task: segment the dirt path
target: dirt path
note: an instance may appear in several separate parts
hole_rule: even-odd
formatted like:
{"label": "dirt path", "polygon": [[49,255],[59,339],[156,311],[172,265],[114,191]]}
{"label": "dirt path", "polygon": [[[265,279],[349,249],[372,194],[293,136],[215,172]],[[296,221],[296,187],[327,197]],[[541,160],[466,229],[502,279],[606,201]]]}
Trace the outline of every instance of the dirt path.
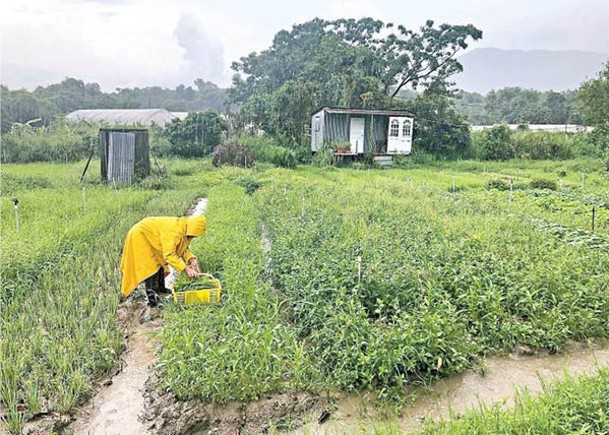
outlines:
{"label": "dirt path", "polygon": [[[162,310],[147,308],[144,300],[131,298],[118,309],[128,335],[122,362],[122,370],[107,383],[88,404],[81,408],[74,424],[71,426],[75,434],[103,434],[140,435],[148,432],[148,425],[144,423],[145,405],[144,395],[146,382],[152,375],[152,369],[155,358],[154,354],[158,345],[155,337],[162,325]],[[207,206],[207,198],[198,199],[188,213],[189,217],[203,214]],[[166,278],[166,286],[172,289],[175,278],[175,273]]]}
{"label": "dirt path", "polygon": [[[515,390],[525,388],[530,392],[535,394],[541,392],[542,386],[540,378],[549,381],[559,378],[566,372],[574,376],[592,373],[596,368],[609,365],[609,343],[588,345],[578,343],[572,345],[565,354],[557,355],[542,353],[535,355],[524,355],[520,352],[515,352],[507,356],[489,358],[482,373],[471,370],[433,383],[429,388],[418,387],[412,391],[417,396],[413,403],[404,407],[397,421],[402,430],[409,431],[419,429],[425,420],[449,416],[450,409],[456,413],[461,413],[482,403],[489,404],[505,400],[506,407],[513,405]],[[323,434],[336,434],[360,432],[362,428],[372,429],[374,423],[379,421],[372,396],[367,396],[340,394],[336,404],[336,409],[323,424],[310,423],[294,433]]]}
{"label": "dirt path", "polygon": [[[147,429],[141,421],[139,417],[144,411],[143,389],[146,381],[150,375],[149,371],[154,360],[154,351],[156,347],[156,341],[153,335],[160,329],[160,316],[154,320],[149,320],[134,326],[133,332],[126,343],[126,350],[124,354],[122,371],[112,378],[111,384],[101,390],[81,412],[84,412],[76,421],[73,428],[75,434],[113,434],[136,435],[145,433]],[[159,310],[151,310],[149,312],[156,312]]]}

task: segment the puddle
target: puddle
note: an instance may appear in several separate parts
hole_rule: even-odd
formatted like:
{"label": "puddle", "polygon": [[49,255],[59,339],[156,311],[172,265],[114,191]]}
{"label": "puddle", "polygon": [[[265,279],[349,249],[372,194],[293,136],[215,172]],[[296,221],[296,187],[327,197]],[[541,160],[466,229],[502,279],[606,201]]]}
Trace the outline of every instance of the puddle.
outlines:
{"label": "puddle", "polygon": [[[516,390],[525,388],[533,394],[541,392],[542,388],[540,377],[547,381],[562,377],[565,372],[575,376],[593,373],[598,367],[609,366],[609,343],[587,345],[577,343],[569,347],[566,353],[558,355],[542,354],[531,356],[512,354],[507,356],[487,358],[484,374],[468,371],[433,383],[427,388],[419,387],[412,390],[416,395],[414,402],[404,407],[400,417],[390,421],[398,424],[403,431],[411,431],[421,428],[424,420],[430,419],[447,418],[451,412],[462,413],[469,409],[477,407],[480,403],[489,404],[505,400],[506,406],[512,406]],[[372,430],[374,422],[379,423],[375,407],[373,395],[341,394],[336,403],[337,408],[323,424],[310,423],[293,434],[336,434],[360,432],[364,429]]]}

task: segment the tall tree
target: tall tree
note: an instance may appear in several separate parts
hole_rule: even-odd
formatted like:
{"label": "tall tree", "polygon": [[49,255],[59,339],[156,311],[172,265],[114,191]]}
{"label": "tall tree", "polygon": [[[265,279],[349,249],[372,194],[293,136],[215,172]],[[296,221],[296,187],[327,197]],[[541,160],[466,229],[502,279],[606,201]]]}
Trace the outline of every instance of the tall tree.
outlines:
{"label": "tall tree", "polygon": [[298,89],[316,89],[307,99],[307,104],[312,109],[324,106],[344,106],[358,108],[374,105],[378,108],[400,105],[396,98],[403,89],[421,87],[425,89],[446,88],[450,76],[463,68],[455,58],[458,52],[467,47],[468,41],[480,39],[483,33],[472,25],[456,26],[444,24],[436,28],[430,20],[416,33],[399,25],[394,33],[392,24],[369,18],[328,21],[317,18],[308,22],[293,26],[291,31],[282,30],[276,35],[270,48],[259,53],[252,53],[231,65],[236,72],[229,94],[229,100],[249,110],[254,100],[257,106],[264,106],[266,115],[261,120],[259,112],[256,117],[262,126],[287,134],[294,131],[294,127],[276,123],[270,114],[282,111],[284,118],[290,118],[303,127],[308,121],[309,114],[304,115],[302,109],[293,104],[294,111],[286,110],[285,99],[275,93],[285,93],[284,85],[294,86],[298,82]]}

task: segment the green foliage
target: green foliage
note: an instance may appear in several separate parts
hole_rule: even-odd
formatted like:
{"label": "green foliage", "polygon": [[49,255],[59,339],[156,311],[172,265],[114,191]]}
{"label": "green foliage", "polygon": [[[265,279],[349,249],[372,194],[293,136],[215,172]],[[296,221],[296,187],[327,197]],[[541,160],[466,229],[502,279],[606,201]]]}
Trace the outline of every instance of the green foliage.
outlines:
{"label": "green foliage", "polygon": [[540,189],[557,190],[558,187],[556,181],[552,180],[544,179],[535,179],[530,182],[530,187],[533,189]]}
{"label": "green foliage", "polygon": [[171,144],[171,154],[183,157],[202,157],[212,153],[213,148],[221,142],[224,133],[228,128],[226,123],[217,112],[210,109],[203,112],[192,112],[183,120],[175,119],[165,127],[163,134]]}
{"label": "green foliage", "polygon": [[480,139],[481,158],[485,160],[507,160],[515,157],[515,150],[513,145],[511,133],[509,129],[506,125],[498,125],[482,131]]}
{"label": "green foliage", "polygon": [[61,119],[57,119],[50,126],[34,128],[28,123],[24,124],[13,123],[10,131],[2,134],[1,162],[6,163],[47,161],[60,162],[68,162],[83,159],[93,152],[97,151],[97,129],[83,124],[70,125]]}
{"label": "green foliage", "polygon": [[267,132],[273,134],[284,134],[300,142],[310,121],[310,114],[321,107],[343,106],[358,108],[386,108],[396,105],[395,97],[406,87],[433,89],[446,86],[447,78],[463,69],[454,56],[468,45],[468,41],[481,39],[482,32],[471,25],[455,26],[445,24],[435,27],[433,21],[428,21],[417,32],[370,18],[328,21],[317,18],[308,22],[294,26],[291,31],[283,30],[276,34],[271,47],[259,53],[252,53],[232,65],[236,73],[229,94],[230,101],[241,105],[244,117]]}
{"label": "green foliage", "polygon": [[572,141],[570,135],[565,133],[545,132],[524,131],[519,131],[512,135],[512,142],[514,146],[515,157],[536,160],[547,160],[554,159],[563,160],[573,157],[573,150],[571,146]]}
{"label": "green foliage", "polygon": [[[310,153],[309,148],[300,147],[297,145],[292,145],[291,147],[281,146],[282,140],[276,137],[275,138],[266,136],[259,137],[251,136],[241,136],[237,140],[252,151],[254,157],[257,161],[270,163],[278,167],[291,168],[295,168],[300,160],[302,162],[302,151]],[[283,138],[284,143],[291,143]]]}
{"label": "green foliage", "polygon": [[456,95],[456,106],[458,113],[468,118],[469,122],[475,125],[512,124],[582,124],[582,116],[579,110],[576,91],[555,92],[550,90],[545,92],[515,87],[507,87],[496,91],[494,89],[485,95],[460,91]]}
{"label": "green foliage", "polygon": [[589,433],[600,434],[609,432],[609,417],[607,413],[609,406],[609,370],[602,368],[596,372],[578,379],[566,375],[561,379],[552,383],[543,380],[543,392],[537,397],[526,391],[519,392],[513,406],[508,408],[499,403],[491,406],[482,406],[459,417],[436,423],[429,421],[420,433],[427,434],[444,434],[459,435],[499,433],[504,434],[518,434],[527,433],[563,435],[579,433]]}
{"label": "green foliage", "polygon": [[99,173],[99,161],[93,161],[96,170],[91,170],[85,180],[87,208],[83,214],[82,185],[79,180],[84,161],[69,165],[53,164],[3,165],[2,181],[9,180],[9,195],[19,197],[20,241],[16,235],[14,211],[9,197],[3,192],[1,200],[0,287],[0,328],[2,335],[0,342],[0,400],[3,408],[2,419],[13,434],[22,433],[23,422],[40,413],[55,412],[68,413],[88,397],[92,390],[92,380],[107,376],[118,362],[123,334],[117,319],[120,279],[116,269],[125,235],[131,225],[147,215],[169,215],[186,210],[195,194],[187,190],[172,192],[170,201],[162,194],[137,188],[121,188],[117,194],[111,186],[93,184]]}
{"label": "green foliage", "polygon": [[582,103],[582,111],[586,122],[592,125],[601,125],[609,123],[609,62],[607,62],[599,73],[597,78],[585,82],[578,90],[578,95]]}
{"label": "green foliage", "polygon": [[196,90],[189,86],[179,85],[173,90],[156,86],[143,88],[121,88],[112,93],[102,92],[98,83],[88,83],[72,78],[66,78],[62,82],[44,87],[40,86],[32,92],[23,89],[17,90],[10,90],[3,85],[0,90],[2,97],[1,132],[4,133],[10,130],[11,125],[16,122],[21,123],[40,118],[43,125],[48,125],[59,115],[64,115],[72,111],[80,109],[127,109],[164,108],[170,111],[201,111],[209,108],[217,110],[223,109],[226,90],[218,88],[215,84],[198,79],[194,82]]}
{"label": "green foliage", "polygon": [[471,143],[469,127],[464,123],[464,119],[456,113],[452,100],[444,93],[425,93],[406,103],[406,109],[415,115],[415,125],[413,139],[413,151],[428,153],[439,158],[449,159],[464,155],[467,151]]}

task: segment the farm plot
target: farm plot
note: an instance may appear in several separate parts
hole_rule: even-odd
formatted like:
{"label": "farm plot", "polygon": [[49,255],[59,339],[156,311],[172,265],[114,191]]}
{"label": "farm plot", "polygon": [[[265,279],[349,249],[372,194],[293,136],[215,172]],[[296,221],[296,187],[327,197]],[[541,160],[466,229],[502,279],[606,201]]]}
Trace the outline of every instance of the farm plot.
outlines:
{"label": "farm plot", "polygon": [[[530,187],[530,180],[553,177],[560,168],[555,162],[516,170],[512,163],[490,165],[482,171],[479,163],[455,163],[455,167],[416,167],[409,170],[372,171],[302,168],[295,171],[271,170],[213,169],[208,161],[167,161],[170,176],[164,180],[148,179],[139,186],[117,190],[96,182],[91,174],[85,182],[86,206],[79,178],[82,165],[3,165],[1,267],[1,414],[10,432],[19,433],[24,419],[43,412],[68,412],[91,395],[92,381],[115,367],[122,344],[117,316],[119,276],[117,268],[124,237],[130,226],[147,215],[180,215],[201,195],[208,197],[208,236],[192,243],[204,270],[221,278],[224,292],[219,305],[183,308],[172,304],[165,311],[155,390],[173,394],[177,400],[223,404],[235,400],[247,402],[272,398],[274,392],[305,391],[300,409],[315,405],[315,394],[329,389],[374,390],[383,403],[402,406],[405,387],[463,371],[482,355],[500,352],[518,345],[561,351],[568,341],[609,336],[608,219],[607,210],[602,204],[609,189],[608,179],[590,172],[582,190],[575,163],[561,163],[569,173],[562,188],[551,191]],[[511,204],[506,191],[487,187],[489,181],[514,176],[525,188],[514,191]],[[273,421],[277,428],[289,429],[299,406],[291,405]],[[12,196],[20,198],[21,241],[16,236]],[[593,202],[598,205],[595,233],[589,232],[588,211]],[[267,430],[275,416],[262,412],[254,429]],[[174,429],[157,420],[167,434]],[[234,423],[243,425],[242,415]]]}
{"label": "farm plot", "polygon": [[[506,193],[485,189],[489,176],[465,172],[458,175],[467,188],[450,190],[453,174],[431,169],[425,182],[425,170],[376,172],[306,168],[296,171],[271,170],[264,172],[234,171],[214,181],[216,187],[210,190],[209,237],[196,247],[208,271],[218,272],[225,283],[226,298],[220,306],[183,311],[175,307],[166,319],[161,357],[161,384],[182,399],[196,398],[217,403],[256,399],[267,393],[292,389],[375,389],[382,401],[401,406],[405,387],[465,370],[478,356],[507,350],[518,344],[560,351],[568,341],[609,336],[608,253],[585,244],[570,244],[550,234],[535,223],[546,216],[526,201],[515,198],[509,206]],[[552,214],[577,229],[578,221],[565,218],[565,211],[557,210]],[[260,241],[262,232],[265,236],[266,253]]]}
{"label": "farm plot", "polygon": [[[173,192],[173,201],[164,200],[162,193],[130,188],[118,191],[86,180],[86,210],[83,206],[82,185],[78,183],[82,165],[46,165],[3,165],[1,268],[2,289],[0,294],[1,330],[1,413],[8,430],[20,434],[23,421],[39,413],[67,412],[87,398],[91,391],[91,380],[107,372],[116,364],[121,347],[121,333],[117,318],[120,277],[118,267],[124,237],[131,224],[150,214],[173,214],[176,208],[186,211],[193,195],[187,191]],[[10,197],[19,197],[20,240],[16,234],[14,210]]]}

